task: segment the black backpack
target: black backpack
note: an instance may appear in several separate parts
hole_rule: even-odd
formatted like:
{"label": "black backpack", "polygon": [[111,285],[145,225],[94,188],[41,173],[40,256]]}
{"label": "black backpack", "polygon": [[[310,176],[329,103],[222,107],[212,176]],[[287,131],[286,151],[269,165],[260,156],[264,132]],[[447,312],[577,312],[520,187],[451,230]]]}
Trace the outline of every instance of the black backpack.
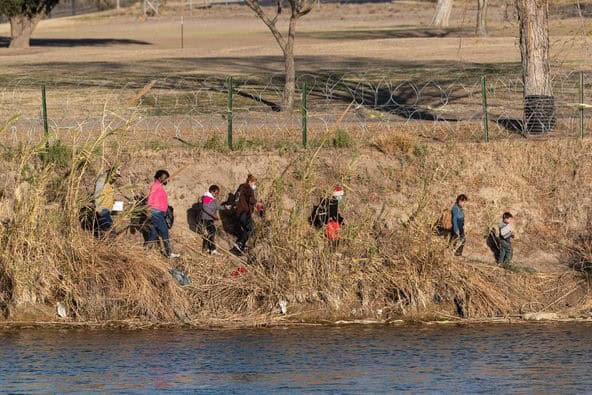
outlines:
{"label": "black backpack", "polygon": [[168,206],[167,211],[165,215],[165,221],[167,225],[168,229],[170,229],[173,227],[174,221],[174,210],[172,206]]}
{"label": "black backpack", "polygon": [[309,217],[309,223],[316,228],[319,229],[323,227],[328,223],[331,218],[338,221],[340,225],[343,223],[343,217],[339,214],[338,209],[338,200],[331,198],[323,198],[318,205],[313,206],[313,209]]}
{"label": "black backpack", "polygon": [[240,186],[235,193],[228,193],[227,197],[225,201],[220,204],[224,205],[228,205],[231,206],[232,210],[235,210],[240,197]]}

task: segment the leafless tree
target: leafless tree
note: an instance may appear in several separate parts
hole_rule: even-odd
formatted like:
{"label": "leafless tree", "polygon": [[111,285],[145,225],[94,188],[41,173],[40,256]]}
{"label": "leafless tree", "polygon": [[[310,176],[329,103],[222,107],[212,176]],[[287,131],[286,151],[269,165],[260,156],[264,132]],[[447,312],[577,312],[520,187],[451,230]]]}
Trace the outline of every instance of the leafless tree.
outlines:
{"label": "leafless tree", "polygon": [[312,9],[315,0],[288,0],[289,8],[289,23],[287,37],[278,29],[277,23],[283,8],[281,0],[277,4],[275,15],[271,18],[263,9],[258,0],[245,0],[246,5],[262,20],[269,29],[280,47],[284,55],[285,81],[282,104],[282,109],[289,111],[293,109],[295,92],[295,72],[294,43],[296,31],[296,26],[298,19],[308,14]]}
{"label": "leafless tree", "polygon": [[451,13],[453,5],[453,0],[438,0],[435,13],[431,25],[437,27],[448,27]]}
{"label": "leafless tree", "polygon": [[545,95],[549,96],[552,94],[550,74],[549,41],[548,5],[548,0],[516,0],[517,9],[520,26],[520,46],[522,62],[524,86],[524,92],[525,96],[536,95]]}
{"label": "leafless tree", "polygon": [[9,19],[11,29],[10,48],[29,48],[30,42],[30,38],[34,30],[43,17],[48,14],[51,10],[60,0],[0,0],[0,16],[4,15]]}

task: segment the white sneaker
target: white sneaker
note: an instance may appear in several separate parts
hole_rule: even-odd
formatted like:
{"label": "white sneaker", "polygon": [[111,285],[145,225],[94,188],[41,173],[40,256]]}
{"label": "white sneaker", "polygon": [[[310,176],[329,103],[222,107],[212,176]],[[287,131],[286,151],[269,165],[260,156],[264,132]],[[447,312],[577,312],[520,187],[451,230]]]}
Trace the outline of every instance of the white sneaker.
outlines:
{"label": "white sneaker", "polygon": [[238,251],[242,253],[243,251],[241,247],[236,243],[234,244],[234,248]]}
{"label": "white sneaker", "polygon": [[175,253],[171,253],[169,257],[169,258],[173,259],[178,258],[182,255]]}
{"label": "white sneaker", "polygon": [[210,250],[210,255],[216,256],[220,256],[222,254],[220,253],[216,250],[212,250],[211,252]]}

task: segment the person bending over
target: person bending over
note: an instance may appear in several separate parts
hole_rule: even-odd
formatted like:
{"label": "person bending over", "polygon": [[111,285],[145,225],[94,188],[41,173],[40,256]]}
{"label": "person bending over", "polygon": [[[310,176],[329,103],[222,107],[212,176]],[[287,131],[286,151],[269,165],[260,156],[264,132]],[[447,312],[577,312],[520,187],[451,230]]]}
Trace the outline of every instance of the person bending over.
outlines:
{"label": "person bending over", "polygon": [[112,230],[113,220],[111,214],[115,200],[115,191],[113,186],[118,178],[122,176],[118,168],[113,167],[99,175],[96,182],[94,194],[95,209],[98,220],[98,235],[100,236]]}

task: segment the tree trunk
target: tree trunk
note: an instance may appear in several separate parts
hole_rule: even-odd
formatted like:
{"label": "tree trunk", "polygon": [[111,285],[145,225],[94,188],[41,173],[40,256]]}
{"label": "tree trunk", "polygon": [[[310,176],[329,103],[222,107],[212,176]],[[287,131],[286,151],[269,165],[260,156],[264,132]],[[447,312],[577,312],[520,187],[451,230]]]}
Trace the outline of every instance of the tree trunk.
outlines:
{"label": "tree trunk", "polygon": [[295,32],[297,17],[293,14],[290,19],[288,35],[284,51],[285,73],[285,81],[283,97],[282,108],[285,111],[291,111],[294,105],[295,87],[295,70],[294,47]]}
{"label": "tree trunk", "polygon": [[487,20],[488,0],[478,0],[477,24],[476,30],[476,34],[483,37],[488,35],[487,26]]}
{"label": "tree trunk", "polygon": [[436,11],[433,18],[431,25],[437,27],[448,27],[453,4],[453,0],[438,0]]}
{"label": "tree trunk", "polygon": [[11,38],[9,48],[29,48],[30,44],[30,38],[35,28],[39,22],[41,18],[40,16],[29,17],[22,15],[17,15],[19,16],[10,17],[11,34]]}
{"label": "tree trunk", "polygon": [[544,95],[548,96],[552,95],[550,75],[549,40],[548,11],[548,0],[517,0],[517,7],[520,25],[520,44],[523,72],[524,92],[524,96],[539,95]]}

